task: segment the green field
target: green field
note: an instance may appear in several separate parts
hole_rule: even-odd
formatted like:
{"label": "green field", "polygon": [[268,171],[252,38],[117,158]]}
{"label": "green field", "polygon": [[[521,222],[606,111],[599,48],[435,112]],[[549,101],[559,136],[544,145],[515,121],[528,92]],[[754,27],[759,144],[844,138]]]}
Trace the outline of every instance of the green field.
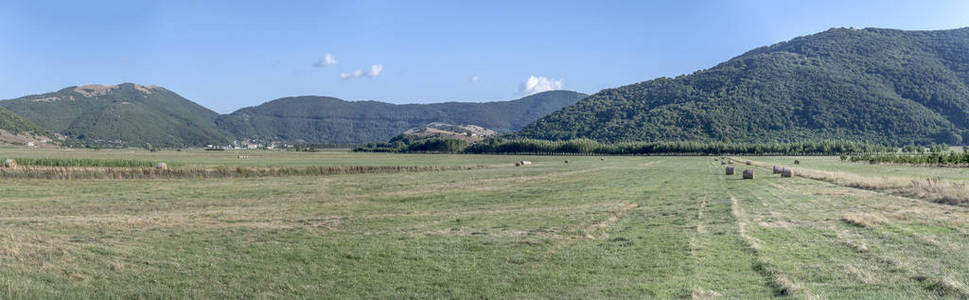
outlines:
{"label": "green field", "polygon": [[[343,175],[240,178],[77,179],[67,180],[0,178],[0,298],[400,298],[710,298],[762,298],[788,295],[803,298],[920,298],[969,297],[969,209],[802,178],[780,178],[761,166],[754,181],[723,175],[721,164],[710,157],[592,157],[384,154],[332,151],[309,153],[260,151],[236,152],[105,150],[30,150],[2,148],[0,157],[115,159],[162,161],[182,167],[369,166],[484,166],[468,170]],[[969,173],[962,169],[849,164],[832,157],[801,158],[803,167],[873,176],[887,173],[915,178],[939,177],[954,181],[969,181]],[[790,163],[791,157],[751,157],[763,163]],[[514,167],[516,160],[531,160],[531,166]]]}

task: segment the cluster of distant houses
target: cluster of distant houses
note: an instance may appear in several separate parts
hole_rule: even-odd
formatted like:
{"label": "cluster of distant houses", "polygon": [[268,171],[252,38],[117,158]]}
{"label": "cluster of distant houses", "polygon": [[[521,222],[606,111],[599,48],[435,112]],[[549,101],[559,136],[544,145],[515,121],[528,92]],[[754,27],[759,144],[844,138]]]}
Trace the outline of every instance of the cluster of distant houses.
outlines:
{"label": "cluster of distant houses", "polygon": [[286,149],[294,148],[296,145],[272,142],[270,143],[262,143],[252,140],[242,141],[236,140],[231,143],[233,144],[225,145],[207,145],[205,149],[210,150],[263,150]]}

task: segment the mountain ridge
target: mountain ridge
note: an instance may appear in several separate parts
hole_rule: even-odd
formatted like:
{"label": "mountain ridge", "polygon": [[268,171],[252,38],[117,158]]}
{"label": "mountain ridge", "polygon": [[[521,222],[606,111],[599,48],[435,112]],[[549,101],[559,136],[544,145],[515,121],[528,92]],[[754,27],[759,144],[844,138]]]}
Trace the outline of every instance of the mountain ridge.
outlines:
{"label": "mountain ridge", "polygon": [[943,143],[958,144],[969,137],[969,34],[969,28],[935,31],[909,31],[873,28],[859,29],[834,28],[827,31],[753,49],[713,67],[673,78],[664,77],[601,91],[536,121],[523,129],[519,136],[558,140],[584,137],[606,142],[678,140],[756,142],[782,142],[829,139],[846,139],[888,144],[922,143]]}
{"label": "mountain ridge", "polygon": [[574,103],[586,95],[570,91],[548,91],[509,101],[474,102],[447,102],[423,104],[395,104],[370,100],[360,101],[348,101],[333,97],[317,96],[304,96],[279,98],[256,106],[244,108],[220,117],[217,121],[219,127],[240,138],[297,142],[346,144],[384,141],[409,129],[435,122],[476,125],[501,132],[516,130],[556,109]]}
{"label": "mountain ridge", "polygon": [[234,139],[297,143],[339,143],[350,144],[386,140],[407,130],[434,122],[469,124],[481,123],[506,132],[520,128],[554,110],[573,103],[586,95],[570,91],[549,91],[509,101],[471,102],[454,101],[426,104],[394,104],[370,100],[348,101],[326,96],[307,96],[285,97],[237,110],[229,114],[219,114],[161,86],[123,83],[116,85],[91,84],[66,87],[53,92],[31,95],[0,101],[0,107],[37,124],[48,131],[63,135],[70,141],[86,146],[105,147],[140,147],[150,144],[156,147],[177,147],[227,144]]}

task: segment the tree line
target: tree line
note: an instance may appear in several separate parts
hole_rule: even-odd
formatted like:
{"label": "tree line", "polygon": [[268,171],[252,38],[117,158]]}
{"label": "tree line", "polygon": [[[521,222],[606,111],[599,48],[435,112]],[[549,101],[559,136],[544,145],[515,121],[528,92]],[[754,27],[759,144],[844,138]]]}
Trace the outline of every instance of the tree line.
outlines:
{"label": "tree line", "polygon": [[373,143],[354,149],[355,151],[370,152],[423,153],[509,154],[554,154],[577,155],[667,155],[671,154],[688,155],[714,155],[737,154],[760,155],[830,155],[887,152],[895,152],[896,148],[858,142],[840,140],[784,143],[740,143],[675,141],[667,142],[624,142],[607,144],[588,139],[576,139],[564,141],[554,141],[522,138],[518,139],[490,138],[470,145],[463,140],[439,138],[413,140],[404,136],[399,136],[386,143]]}
{"label": "tree line", "polygon": [[884,163],[948,166],[962,166],[969,165],[969,146],[964,146],[961,152],[954,151],[950,151],[948,146],[943,144],[924,147],[911,145],[903,147],[900,153],[862,153],[850,156],[842,156],[842,160],[854,162],[868,162],[873,164]]}

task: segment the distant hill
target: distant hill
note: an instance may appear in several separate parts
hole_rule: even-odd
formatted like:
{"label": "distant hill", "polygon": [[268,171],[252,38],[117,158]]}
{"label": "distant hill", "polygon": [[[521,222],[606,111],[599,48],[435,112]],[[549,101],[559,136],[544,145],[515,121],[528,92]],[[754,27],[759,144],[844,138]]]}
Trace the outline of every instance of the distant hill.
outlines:
{"label": "distant hill", "polygon": [[952,30],[930,31],[907,31],[884,29],[835,29],[752,50],[709,69],[674,78],[662,78],[602,91],[536,121],[519,132],[522,136],[546,139],[590,138],[604,142],[693,140],[704,141],[759,142],[842,139],[893,144],[932,143],[962,144],[969,141],[969,28]]}
{"label": "distant hill", "polygon": [[510,101],[478,103],[466,103],[454,102],[430,104],[412,104],[398,105],[373,101],[351,102],[329,97],[309,96],[280,98],[254,107],[244,108],[230,114],[219,117],[216,122],[220,128],[241,139],[249,139],[296,142],[346,144],[385,141],[407,130],[434,122],[475,125],[501,132],[507,132],[520,129],[527,124],[551,112],[574,103],[587,95],[569,91],[549,91]]}
{"label": "distant hill", "polygon": [[61,134],[77,142],[91,146],[138,147],[150,142],[153,146],[172,147],[227,143],[230,138],[215,126],[216,113],[161,87],[125,83],[116,86],[90,85],[65,88],[56,92],[22,97],[10,100],[0,101],[0,105],[50,131]]}

